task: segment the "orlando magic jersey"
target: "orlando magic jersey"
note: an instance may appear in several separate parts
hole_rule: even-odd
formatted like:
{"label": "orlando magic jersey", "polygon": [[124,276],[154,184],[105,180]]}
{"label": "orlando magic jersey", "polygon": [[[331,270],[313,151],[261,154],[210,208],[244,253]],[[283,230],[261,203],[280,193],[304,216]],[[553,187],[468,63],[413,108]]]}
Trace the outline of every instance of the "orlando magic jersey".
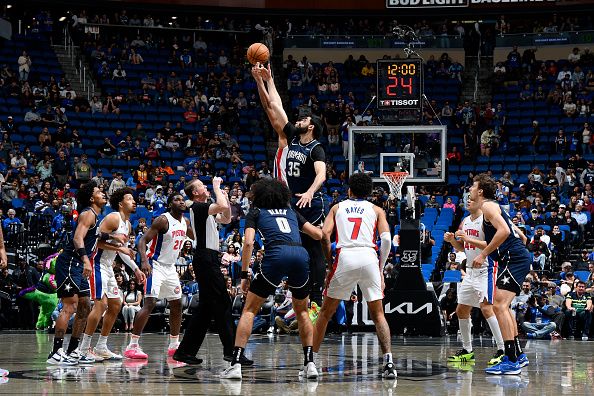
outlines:
{"label": "orlando magic jersey", "polygon": [[[95,218],[95,222],[93,226],[89,228],[84,238],[84,246],[88,257],[91,257],[96,248],[97,243],[98,231],[98,217],[92,208],[88,207],[80,211],[79,218],[85,211],[92,211]],[[74,240],[72,239],[67,245],[64,249],[64,254],[74,257],[79,257],[75,252]],[[73,236],[76,232],[76,228],[78,225],[77,221],[73,232]]]}
{"label": "orlando magic jersey", "polygon": [[[523,254],[527,250],[517,233],[514,229],[511,221],[507,213],[498,204],[501,214],[509,229],[510,233],[499,247],[489,255],[494,260],[499,260],[502,254],[504,253],[512,255],[517,252]],[[483,227],[485,239],[487,243],[491,242],[497,230],[494,226],[483,217]]]}
{"label": "orlando magic jersey", "polygon": [[253,228],[260,233],[266,249],[270,247],[284,245],[301,245],[301,239],[299,231],[305,220],[292,209],[287,207],[282,209],[263,209],[255,208],[251,209],[246,218],[246,228]]}
{"label": "orlando magic jersey", "polygon": [[[274,170],[274,174],[276,178],[286,183],[292,193],[293,194],[306,192],[312,185],[316,176],[314,162],[319,161],[325,161],[325,157],[323,149],[319,141],[315,139],[306,144],[302,144],[298,135],[296,127],[288,122],[284,129],[289,144],[283,148],[279,148],[275,157]],[[320,194],[319,190],[316,194]],[[315,154],[313,155],[315,148]]]}

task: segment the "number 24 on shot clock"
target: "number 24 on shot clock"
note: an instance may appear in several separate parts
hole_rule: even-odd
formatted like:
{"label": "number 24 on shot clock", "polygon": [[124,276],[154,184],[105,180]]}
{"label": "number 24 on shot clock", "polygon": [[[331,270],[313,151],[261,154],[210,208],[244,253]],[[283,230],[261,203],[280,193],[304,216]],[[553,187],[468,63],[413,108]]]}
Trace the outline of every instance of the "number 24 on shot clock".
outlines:
{"label": "number 24 on shot clock", "polygon": [[381,109],[415,109],[420,111],[422,107],[423,79],[423,68],[422,61],[418,59],[387,60],[383,59],[377,61],[377,89],[378,107]]}

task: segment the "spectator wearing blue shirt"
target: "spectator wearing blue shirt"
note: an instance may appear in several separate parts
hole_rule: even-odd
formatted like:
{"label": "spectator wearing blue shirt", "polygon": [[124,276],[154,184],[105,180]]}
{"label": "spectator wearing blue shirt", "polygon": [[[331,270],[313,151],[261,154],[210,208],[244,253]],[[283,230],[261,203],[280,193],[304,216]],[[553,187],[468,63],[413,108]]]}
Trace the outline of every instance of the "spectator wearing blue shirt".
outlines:
{"label": "spectator wearing blue shirt", "polygon": [[2,227],[4,231],[5,240],[9,241],[14,234],[19,231],[22,226],[22,222],[16,215],[16,211],[12,208],[7,211],[7,215],[9,216],[2,221]]}
{"label": "spectator wearing blue shirt", "polygon": [[163,186],[159,185],[156,188],[155,193],[151,199],[151,204],[153,207],[153,217],[155,218],[159,216],[165,212],[167,208],[166,203],[167,197],[163,193]]}
{"label": "spectator wearing blue shirt", "polygon": [[534,295],[529,297],[527,304],[528,305],[523,322],[521,323],[521,327],[525,330],[528,338],[531,339],[559,339],[560,335],[557,331],[557,326],[553,318],[558,314],[562,315],[560,308],[548,304],[546,296],[540,295]]}

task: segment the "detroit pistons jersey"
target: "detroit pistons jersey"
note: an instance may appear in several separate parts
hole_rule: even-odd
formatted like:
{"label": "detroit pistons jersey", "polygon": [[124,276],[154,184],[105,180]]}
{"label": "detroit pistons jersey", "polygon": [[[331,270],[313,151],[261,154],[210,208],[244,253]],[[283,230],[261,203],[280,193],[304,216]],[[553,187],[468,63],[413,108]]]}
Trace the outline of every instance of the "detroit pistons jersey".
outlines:
{"label": "detroit pistons jersey", "polygon": [[376,249],[377,217],[373,204],[365,200],[359,200],[349,199],[339,203],[338,208],[335,214],[335,223],[337,239],[336,248],[368,247]]}
{"label": "detroit pistons jersey", "polygon": [[[481,212],[481,215],[473,220],[470,215],[466,217],[463,221],[462,226],[462,230],[466,235],[479,240],[484,241],[485,239],[485,235],[483,229],[483,216]],[[472,263],[477,256],[483,251],[479,248],[464,241],[464,250],[466,257],[467,269],[473,268]],[[488,267],[488,259],[483,262],[482,268]]]}
{"label": "detroit pistons jersey", "polygon": [[[511,220],[505,210],[501,209],[501,205],[498,205],[502,216],[510,232],[506,239],[502,242],[500,246],[489,255],[492,259],[498,261],[503,254],[507,256],[521,255],[525,255],[526,248],[516,231],[513,228]],[[483,218],[483,226],[486,242],[490,243],[494,236],[497,230],[490,222]]]}
{"label": "detroit pistons jersey", "polygon": [[[111,269],[116,256],[118,252],[111,250],[106,250],[98,248],[94,260],[95,266],[100,266],[104,268]],[[117,229],[113,234],[123,234],[127,236],[130,234],[130,223],[122,219],[120,214],[119,225]],[[117,242],[112,240],[108,240],[107,243],[117,244]]]}
{"label": "detroit pistons jersey", "polygon": [[[85,211],[91,211],[95,217],[95,222],[93,226],[89,228],[84,238],[84,245],[86,253],[88,257],[92,257],[92,255],[96,250],[98,235],[98,216],[92,208],[88,207],[80,211],[79,218]],[[75,252],[76,250],[73,239],[71,239],[65,248],[63,253],[69,256],[77,258],[80,257]],[[78,220],[74,229],[73,234],[74,235],[76,231],[76,227],[78,226]]]}
{"label": "detroit pistons jersey", "polygon": [[150,242],[147,255],[149,262],[154,265],[156,263],[165,266],[170,266],[175,265],[177,259],[180,251],[186,239],[187,225],[184,216],[180,221],[176,219],[168,212],[163,214],[166,218],[168,222],[168,230],[164,233],[158,233]]}

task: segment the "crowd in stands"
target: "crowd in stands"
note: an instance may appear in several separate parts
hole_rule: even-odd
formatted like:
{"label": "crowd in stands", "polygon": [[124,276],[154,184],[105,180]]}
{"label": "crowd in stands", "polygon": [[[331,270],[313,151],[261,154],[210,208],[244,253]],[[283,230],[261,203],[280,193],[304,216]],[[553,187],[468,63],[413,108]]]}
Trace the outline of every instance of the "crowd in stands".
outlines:
{"label": "crowd in stands", "polygon": [[[12,60],[0,68],[0,182],[2,186],[2,227],[10,247],[19,248],[19,235],[44,219],[53,249],[67,242],[77,216],[74,194],[80,184],[93,180],[108,194],[125,185],[135,189],[138,210],[132,221],[138,239],[156,216],[164,213],[167,196],[195,177],[208,183],[214,175],[223,177],[232,203],[233,222],[221,230],[221,271],[228,277],[229,297],[235,300],[244,218],[250,206],[245,193],[258,178],[271,177],[266,147],[267,126],[244,55],[243,39],[224,41],[186,35],[143,33],[134,37],[84,34],[84,22],[238,30],[260,30],[264,41],[267,35],[374,33],[388,33],[395,22],[376,23],[373,18],[331,27],[318,20],[252,22],[183,17],[164,19],[122,11],[112,16],[81,12],[71,16],[73,33],[91,64],[103,94],[89,99],[75,91],[61,72],[47,72],[47,65],[56,64],[47,41],[23,40],[1,52]],[[554,330],[566,337],[583,322],[588,325],[592,304],[580,303],[593,289],[593,279],[578,272],[589,269],[590,257],[572,263],[571,251],[574,246],[585,246],[591,233],[592,195],[594,168],[591,103],[594,90],[593,59],[588,50],[577,48],[565,60],[538,60],[535,51],[514,49],[506,61],[494,67],[492,101],[481,104],[458,100],[464,67],[447,54],[425,61],[426,90],[431,106],[426,106],[420,122],[427,124],[442,122],[448,126],[449,185],[433,189],[419,187],[417,191],[425,209],[422,219],[427,227],[421,254],[427,280],[441,281],[449,270],[464,276],[465,261],[461,255],[448,255],[452,247],[443,241],[443,230],[456,227],[463,214],[473,174],[489,171],[499,181],[498,200],[528,237],[534,259],[528,292],[535,296],[516,305],[520,323],[531,323],[542,307],[556,304],[548,316],[556,323],[556,313],[563,312],[566,328],[560,322]],[[330,206],[345,197],[347,129],[349,125],[381,125],[381,115],[371,108],[364,112],[375,90],[374,59],[351,55],[346,60],[318,64],[289,56],[283,62],[282,84],[286,83],[293,119],[312,114],[321,115],[327,129],[322,141],[327,151],[328,169],[325,191]],[[29,312],[17,326],[32,327],[35,308],[15,297],[19,290],[37,283],[40,275],[34,266],[21,259],[15,269],[0,271],[0,289],[11,296],[20,311]],[[127,331],[141,302],[142,288],[118,262],[118,281],[124,300],[120,330]],[[281,285],[269,308],[263,328],[290,326],[290,295]],[[197,292],[190,245],[185,246],[176,264],[187,296]],[[533,23],[560,31],[592,28],[590,19],[559,16],[558,20]],[[396,233],[399,217],[397,202],[388,200],[388,190],[375,189],[372,201],[385,208],[392,232]],[[462,25],[421,21],[414,26],[420,36],[436,33],[464,34]],[[502,15],[496,25],[498,34],[525,31],[519,21],[509,21]],[[1,300],[0,324],[6,326],[14,307]],[[390,263],[384,270],[390,278],[399,257],[397,236]],[[520,142],[529,145],[531,154],[515,151]],[[456,295],[444,291],[444,306]],[[525,325],[527,333],[542,331]],[[583,293],[577,279],[587,282]],[[253,259],[259,261],[264,253],[260,250]],[[560,271],[568,261],[572,269]]]}

